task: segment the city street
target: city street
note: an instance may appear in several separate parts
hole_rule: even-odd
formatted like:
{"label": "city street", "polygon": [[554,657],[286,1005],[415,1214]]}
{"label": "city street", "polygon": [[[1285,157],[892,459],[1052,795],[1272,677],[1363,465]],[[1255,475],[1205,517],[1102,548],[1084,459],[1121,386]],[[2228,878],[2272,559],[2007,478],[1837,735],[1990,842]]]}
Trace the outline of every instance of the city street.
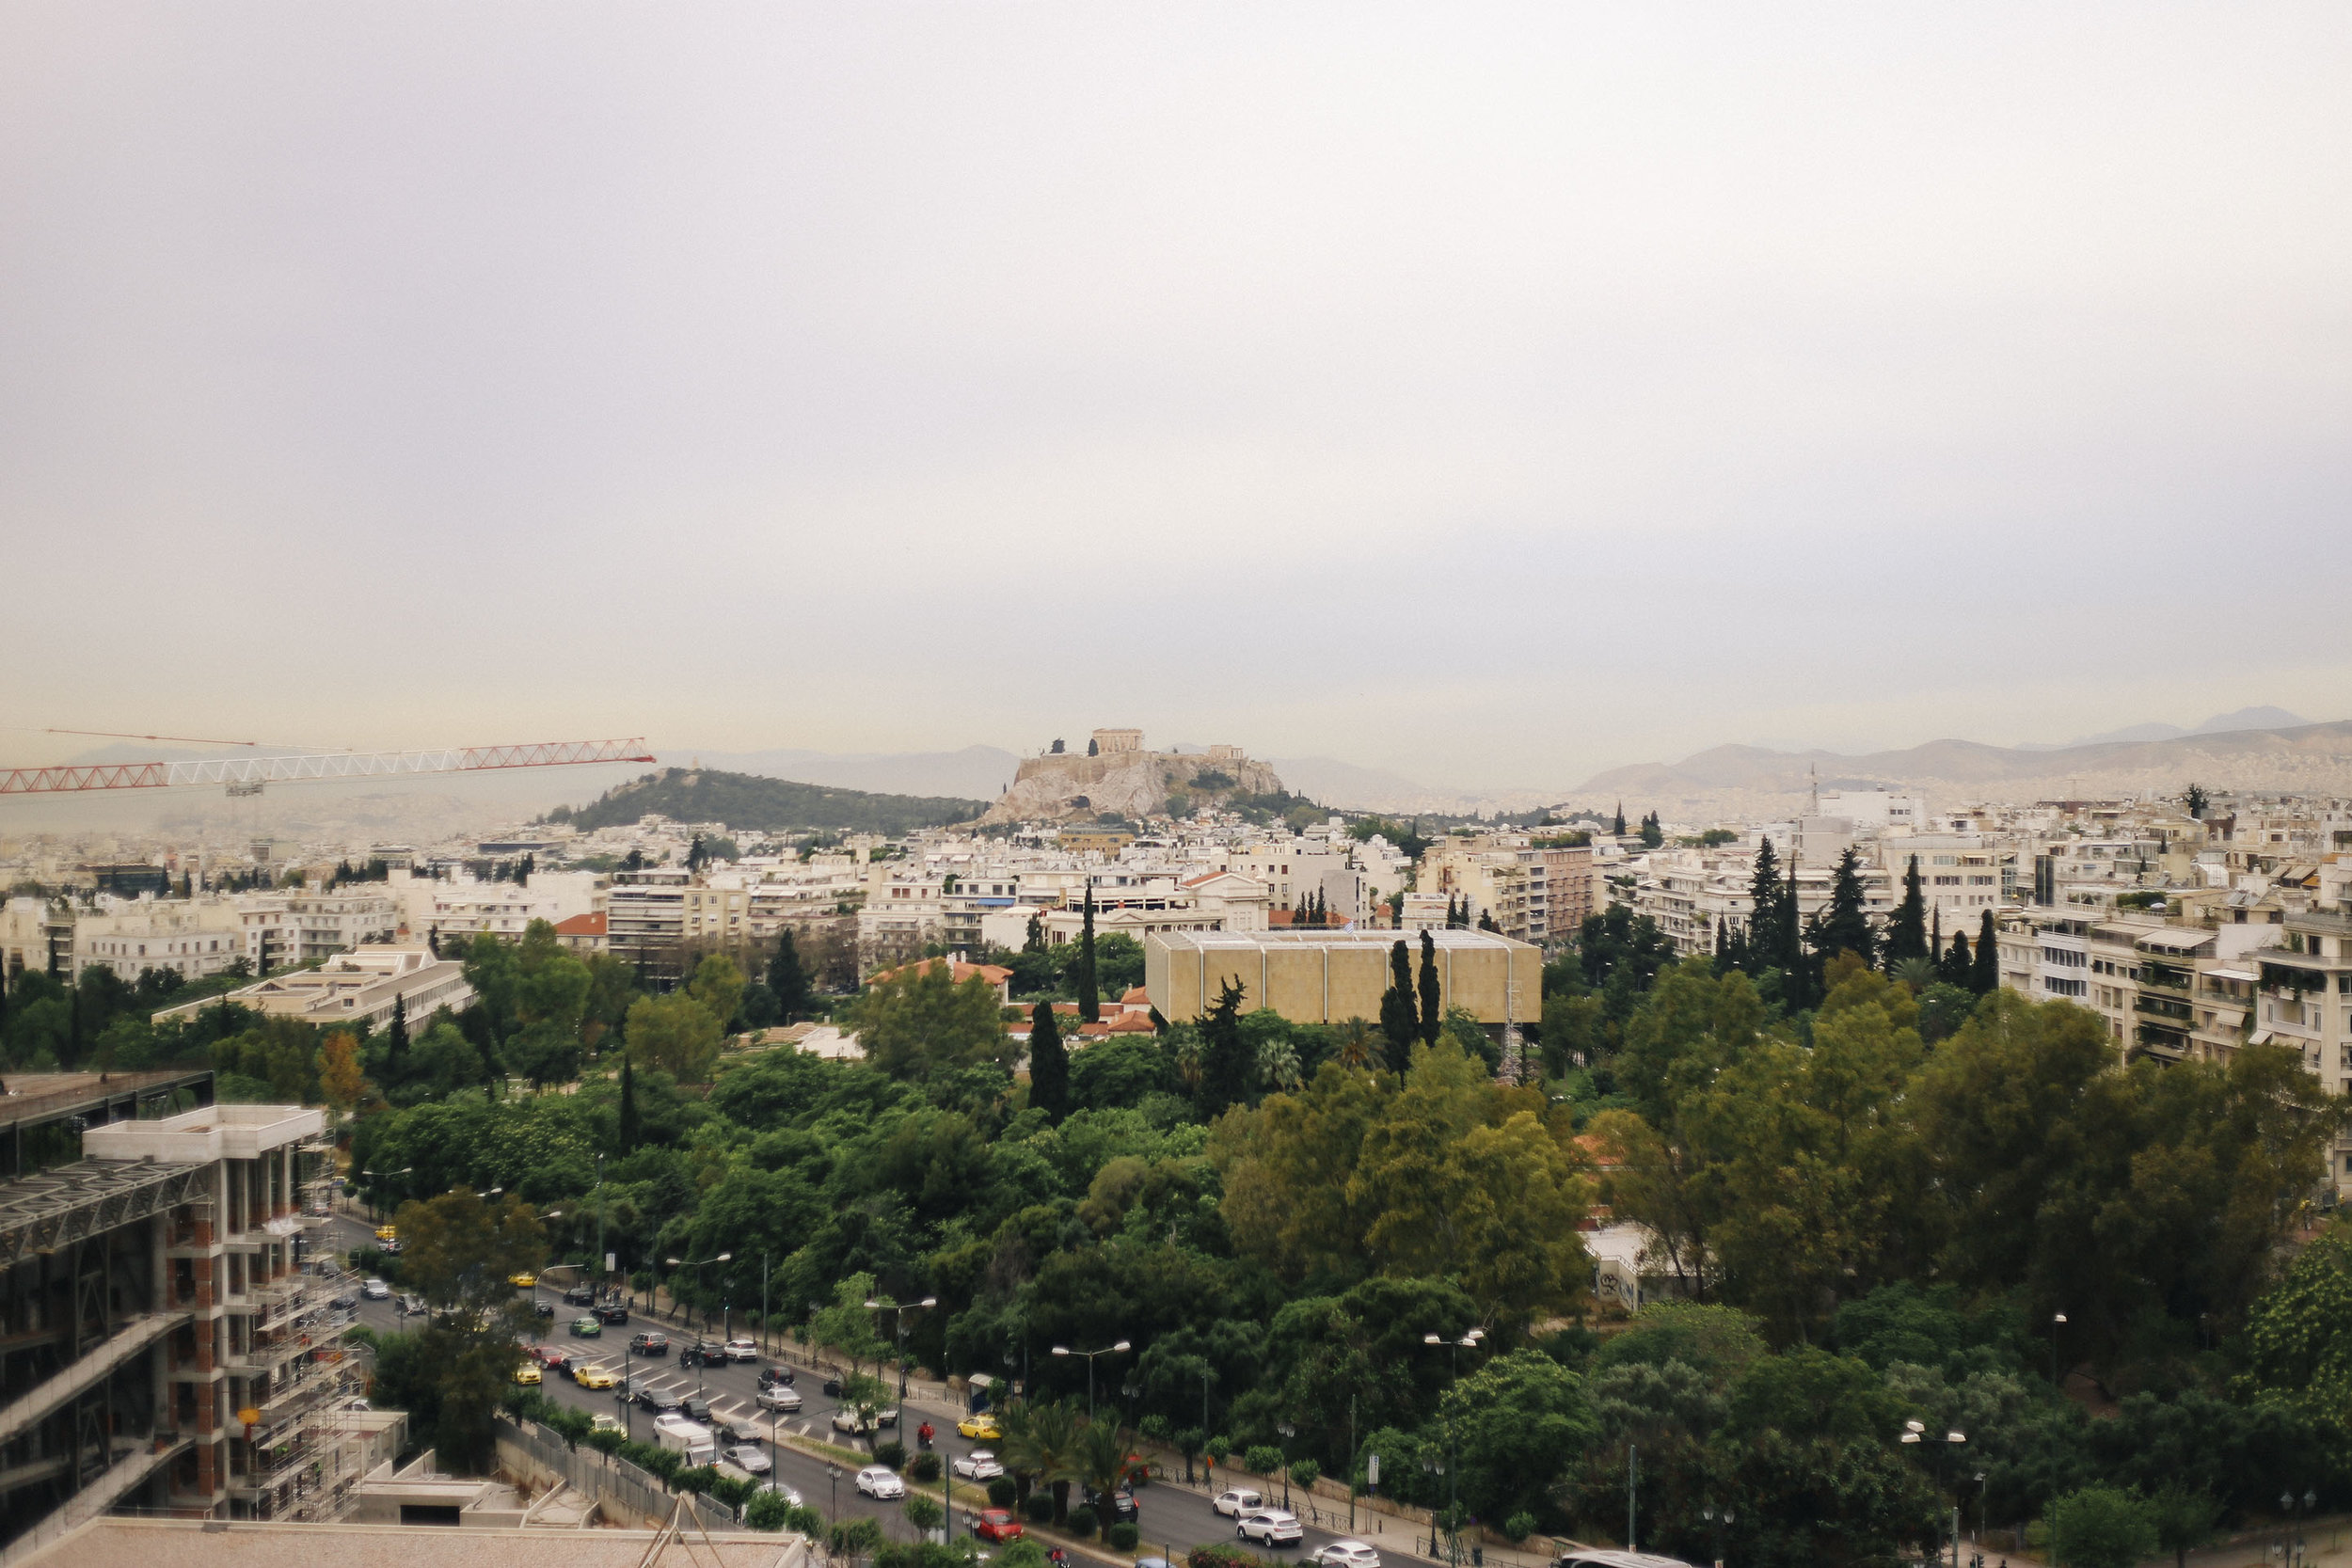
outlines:
{"label": "city street", "polygon": [[[542,1338],[607,1366],[625,1377],[623,1387],[605,1394],[581,1388],[561,1372],[548,1372],[539,1391],[557,1403],[622,1418],[634,1437],[650,1441],[652,1417],[621,1400],[623,1391],[645,1388],[707,1397],[715,1417],[750,1420],[768,1431],[771,1413],[755,1408],[757,1362],[680,1370],[676,1350],[693,1335],[663,1320],[633,1316],[628,1325],[606,1325],[601,1338],[573,1338],[565,1326],[584,1309],[564,1304],[559,1288],[542,1288],[534,1294],[555,1307],[555,1317],[535,1320]],[[1200,1543],[1234,1541],[1233,1521],[1213,1511],[1206,1494],[1179,1485],[1156,1483],[1137,1489],[1143,1540],[1136,1555],[1175,1554]],[[771,1449],[775,1477],[830,1517],[876,1516],[894,1538],[912,1538],[898,1502],[877,1502],[855,1492],[853,1466],[843,1465],[836,1483],[825,1460],[779,1445]],[[855,1447],[829,1425],[837,1403],[821,1392],[825,1374],[787,1359],[769,1357],[770,1363],[791,1367],[804,1405],[799,1412],[775,1418],[777,1432]],[[946,1404],[909,1402],[898,1431],[884,1431],[914,1449],[914,1430],[927,1418],[934,1424],[946,1484],[955,1458],[985,1445],[960,1437]],[[1386,1558],[1418,1558],[1397,1519],[1367,1512],[1359,1517],[1367,1539]],[[1275,1548],[1275,1554],[1302,1560],[1323,1544],[1346,1536],[1344,1504],[1338,1515],[1339,1529],[1319,1528],[1302,1497],[1295,1498],[1306,1538],[1295,1547]],[[986,1505],[984,1486],[954,1481],[952,1493],[956,1529],[969,1528],[968,1514]],[[335,1244],[342,1249],[374,1244],[371,1226],[339,1212],[331,1222]],[[393,1301],[362,1301],[358,1320],[373,1329],[396,1332],[405,1327]],[[669,1335],[672,1351],[664,1357],[628,1355],[629,1337],[648,1327]],[[1324,1522],[1330,1523],[1331,1499],[1316,1499]],[[1279,1485],[1269,1500],[1280,1503]]]}

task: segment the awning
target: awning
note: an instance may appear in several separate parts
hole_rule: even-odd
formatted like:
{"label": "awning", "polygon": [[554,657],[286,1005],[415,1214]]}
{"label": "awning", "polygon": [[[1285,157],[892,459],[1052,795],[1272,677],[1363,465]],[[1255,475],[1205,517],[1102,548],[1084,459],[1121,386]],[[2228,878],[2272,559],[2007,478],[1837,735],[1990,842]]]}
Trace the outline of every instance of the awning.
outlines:
{"label": "awning", "polygon": [[2249,1044],[2258,1045],[2269,1042],[2273,1037],[2273,1032],[2266,1028],[2259,1028],[2249,1037]]}

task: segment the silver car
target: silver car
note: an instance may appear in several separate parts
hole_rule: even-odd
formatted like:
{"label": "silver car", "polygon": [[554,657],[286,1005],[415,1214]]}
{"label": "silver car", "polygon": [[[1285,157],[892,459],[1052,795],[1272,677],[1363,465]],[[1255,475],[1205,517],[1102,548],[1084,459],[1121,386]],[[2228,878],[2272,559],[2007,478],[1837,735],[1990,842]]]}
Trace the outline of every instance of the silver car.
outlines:
{"label": "silver car", "polygon": [[1380,1559],[1376,1550],[1367,1544],[1357,1540],[1343,1539],[1329,1543],[1311,1555],[1311,1560],[1324,1568],[1380,1568]]}
{"label": "silver car", "polygon": [[757,1445],[750,1443],[739,1443],[723,1450],[720,1457],[749,1475],[757,1476],[769,1474],[772,1467],[769,1455]]}
{"label": "silver car", "polygon": [[885,1466],[877,1465],[864,1467],[856,1475],[855,1487],[860,1494],[879,1499],[903,1498],[906,1495],[905,1482],[898,1473]]}
{"label": "silver car", "polygon": [[1263,1509],[1241,1516],[1236,1532],[1240,1538],[1269,1546],[1297,1544],[1303,1538],[1303,1530],[1295,1514],[1279,1509]]}
{"label": "silver car", "polygon": [[985,1481],[1005,1475],[1004,1467],[991,1450],[976,1449],[966,1455],[955,1459],[952,1463],[953,1473],[959,1478],[977,1481]]}

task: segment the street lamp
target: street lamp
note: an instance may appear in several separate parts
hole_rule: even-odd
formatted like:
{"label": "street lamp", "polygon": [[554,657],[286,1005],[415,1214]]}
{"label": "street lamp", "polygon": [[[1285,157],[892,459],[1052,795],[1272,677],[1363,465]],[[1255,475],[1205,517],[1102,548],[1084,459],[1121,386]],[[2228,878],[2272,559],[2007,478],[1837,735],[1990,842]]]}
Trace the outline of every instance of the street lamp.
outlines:
{"label": "street lamp", "polygon": [[[693,1268],[696,1272],[696,1291],[700,1294],[701,1270],[710,1264],[730,1261],[732,1257],[731,1252],[723,1252],[710,1258],[699,1260],[682,1260],[675,1257],[667,1258],[664,1262],[671,1267],[682,1266]],[[707,1396],[705,1373],[707,1370],[707,1357],[697,1353],[697,1396]]]}
{"label": "street lamp", "polygon": [[2063,1385],[2059,1376],[2059,1329],[2068,1323],[2067,1315],[2062,1311],[2052,1314],[2052,1384],[2062,1392]]}
{"label": "street lamp", "polygon": [[[1458,1528],[1458,1480],[1453,1473],[1457,1466],[1450,1463],[1444,1466],[1449,1481],[1449,1499],[1447,1514],[1450,1560],[1458,1567],[1460,1549]],[[1454,1379],[1458,1382],[1458,1354],[1461,1348],[1476,1349],[1484,1337],[1484,1328],[1472,1327],[1458,1338],[1449,1339],[1435,1333],[1423,1334],[1423,1344],[1434,1346],[1442,1343],[1449,1345]],[[1453,1460],[1454,1445],[1453,1424],[1450,1420],[1446,1423],[1446,1437],[1449,1462]],[[1633,1549],[1629,1539],[1629,1550]]]}
{"label": "street lamp", "polygon": [[369,1203],[371,1221],[378,1217],[375,1182],[379,1177],[404,1177],[413,1173],[413,1165],[391,1172],[380,1172],[373,1170],[363,1170],[359,1175],[369,1182]]}
{"label": "street lamp", "polygon": [[907,1371],[904,1349],[904,1311],[916,1307],[927,1308],[937,1306],[936,1297],[928,1296],[914,1304],[883,1303],[878,1298],[868,1300],[864,1304],[869,1310],[892,1313],[898,1354],[899,1375],[898,1399],[903,1405],[907,1388]]}
{"label": "street lamp", "polygon": [[[1929,1441],[1924,1424],[1916,1419],[1906,1421],[1899,1442],[1908,1445],[1919,1445]],[[1943,1452],[1948,1454],[1967,1441],[1965,1434],[1956,1430],[1948,1430],[1941,1440],[1945,1447]],[[1959,1552],[1959,1509],[1956,1497],[1953,1513],[1953,1549],[1956,1560]],[[1942,1484],[1943,1462],[1940,1457],[1934,1466],[1938,1485]],[[1942,1558],[1941,1546],[1939,1543],[1938,1560]],[[1942,1528],[1939,1520],[1939,1535]]]}
{"label": "street lamp", "polygon": [[[1285,1451],[1284,1462],[1284,1509],[1289,1510],[1292,1506],[1290,1488],[1289,1461]],[[1285,1440],[1285,1444],[1296,1435],[1296,1429],[1294,1424],[1286,1421],[1278,1423],[1277,1433]]]}
{"label": "street lamp", "polygon": [[1094,1416],[1095,1392],[1094,1387],[1094,1359],[1100,1355],[1126,1352],[1131,1348],[1128,1340],[1122,1339],[1106,1348],[1091,1351],[1074,1351],[1064,1345],[1052,1346],[1052,1355],[1065,1357],[1074,1355],[1086,1357],[1089,1369],[1089,1417],[1090,1424]]}
{"label": "street lamp", "polygon": [[1711,1525],[1714,1541],[1714,1568],[1724,1568],[1724,1558],[1722,1541],[1724,1529],[1733,1524],[1736,1516],[1734,1511],[1727,1507],[1719,1513],[1709,1503],[1702,1508],[1702,1517]]}

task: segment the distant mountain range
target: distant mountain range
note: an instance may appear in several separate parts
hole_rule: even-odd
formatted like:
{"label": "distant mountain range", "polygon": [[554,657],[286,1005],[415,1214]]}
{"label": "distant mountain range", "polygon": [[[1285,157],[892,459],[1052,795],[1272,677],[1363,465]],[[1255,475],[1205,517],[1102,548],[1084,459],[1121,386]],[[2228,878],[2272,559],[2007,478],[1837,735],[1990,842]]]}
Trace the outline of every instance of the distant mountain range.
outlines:
{"label": "distant mountain range", "polygon": [[2191,729],[2159,721],[2137,724],[2061,743],[2020,742],[2015,749],[2023,751],[2053,751],[2105,743],[2155,741],[2189,735],[2204,735],[2307,726],[2311,721],[2289,711],[2273,706],[2251,706],[2210,717]]}
{"label": "distant mountain range", "polygon": [[1781,752],[1735,744],[1710,749],[1673,764],[1644,764],[1610,769],[1586,781],[1566,801],[1581,806],[1626,801],[1628,809],[1659,809],[1684,821],[1717,816],[1762,815],[1793,809],[1817,779],[1821,789],[1892,787],[1925,794],[1935,806],[1985,800],[2177,793],[2193,781],[2208,787],[2316,794],[2352,794],[2352,721],[2181,733],[2162,738],[2103,740],[2050,749],[1993,746],[1949,738],[1906,749],[1851,756],[1824,751]]}

